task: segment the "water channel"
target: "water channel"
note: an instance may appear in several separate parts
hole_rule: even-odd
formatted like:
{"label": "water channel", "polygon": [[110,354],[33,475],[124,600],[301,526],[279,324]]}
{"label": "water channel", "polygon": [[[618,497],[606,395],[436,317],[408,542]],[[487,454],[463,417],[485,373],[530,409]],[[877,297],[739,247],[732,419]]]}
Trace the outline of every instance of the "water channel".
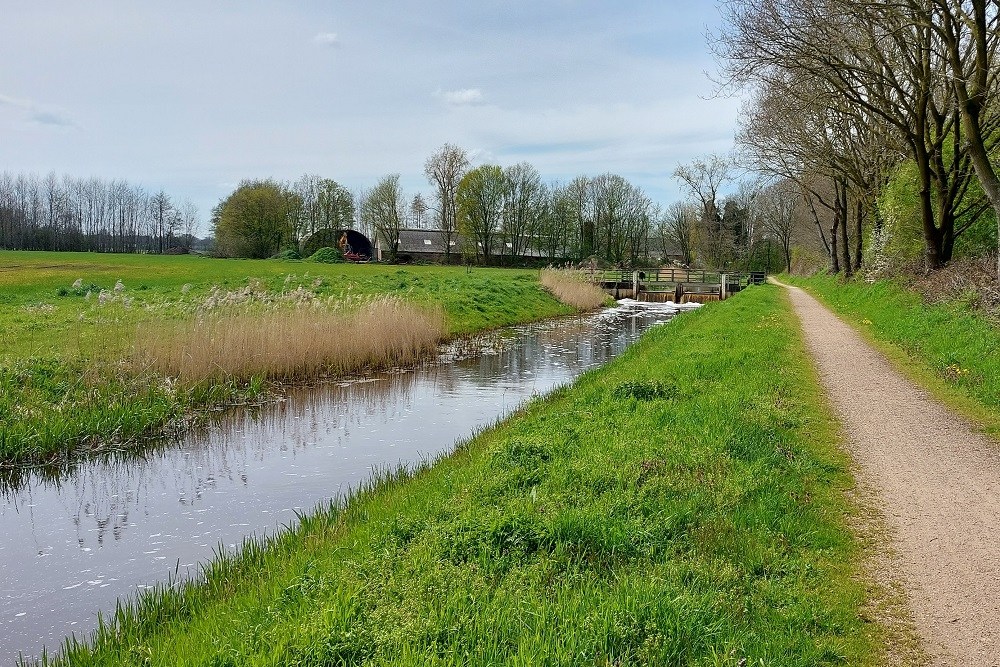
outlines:
{"label": "water channel", "polygon": [[0,664],[12,664],[18,653],[36,657],[44,646],[55,650],[71,632],[82,638],[96,626],[98,611],[109,616],[117,601],[178,573],[191,575],[220,548],[235,548],[248,534],[270,534],[295,521],[296,515],[356,487],[377,468],[411,464],[449,451],[458,440],[510,413],[526,400],[550,390],[615,357],[648,328],[668,320],[677,310],[670,304],[625,303],[591,316],[560,319],[499,331],[462,344],[443,347],[438,358],[410,371],[381,374],[358,380],[290,390],[282,400],[258,409],[233,411],[209,426],[138,457],[119,457],[88,462],[56,475],[31,473],[3,492],[0,526]]}

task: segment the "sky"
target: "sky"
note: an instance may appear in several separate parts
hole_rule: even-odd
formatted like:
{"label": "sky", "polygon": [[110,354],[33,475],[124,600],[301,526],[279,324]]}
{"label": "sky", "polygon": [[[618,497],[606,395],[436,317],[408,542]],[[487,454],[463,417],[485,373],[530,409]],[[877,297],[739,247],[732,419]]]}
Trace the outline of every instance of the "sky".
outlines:
{"label": "sky", "polygon": [[671,174],[679,163],[731,149],[739,100],[716,97],[709,75],[717,67],[706,46],[706,32],[716,28],[720,16],[713,0],[512,0],[486,3],[469,0],[326,0],[93,0],[5,0],[0,46],[0,171],[122,179],[197,205],[206,222],[212,207],[247,177],[292,181],[307,173],[331,178],[353,190],[372,186],[380,177],[397,172],[407,195],[433,192],[422,173],[425,159],[448,141],[469,151],[474,164],[530,162],[547,182],[567,181],[579,175],[620,174],[644,189],[655,202],[667,204],[684,196]]}

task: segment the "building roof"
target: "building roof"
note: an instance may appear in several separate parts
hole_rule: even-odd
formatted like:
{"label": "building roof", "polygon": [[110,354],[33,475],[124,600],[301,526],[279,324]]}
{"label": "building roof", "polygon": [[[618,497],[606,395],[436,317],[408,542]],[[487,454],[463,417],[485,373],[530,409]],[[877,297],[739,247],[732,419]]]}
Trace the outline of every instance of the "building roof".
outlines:
{"label": "building roof", "polygon": [[[399,242],[398,253],[436,253],[443,254],[449,251],[446,233],[440,230],[404,229],[399,231]],[[451,233],[450,252],[455,253],[462,253],[462,237],[456,232]]]}

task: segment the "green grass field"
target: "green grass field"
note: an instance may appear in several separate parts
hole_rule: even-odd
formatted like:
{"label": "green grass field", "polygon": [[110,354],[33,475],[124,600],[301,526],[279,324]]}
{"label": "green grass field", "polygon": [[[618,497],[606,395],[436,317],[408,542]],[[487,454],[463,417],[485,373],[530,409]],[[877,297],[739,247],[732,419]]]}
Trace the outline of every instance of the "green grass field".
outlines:
{"label": "green grass field", "polygon": [[573,312],[540,287],[537,271],[449,267],[325,264],[303,261],[220,260],[193,256],[116,255],[80,253],[0,252],[0,467],[27,462],[54,461],[94,448],[131,443],[158,432],[167,423],[188,417],[195,408],[252,399],[267,388],[267,377],[180,386],[155,373],[139,373],[122,361],[134,353],[138,330],[169,333],[172,325],[189,321],[209,310],[302,304],[360,304],[382,295],[394,295],[417,306],[443,309],[447,334],[451,336]]}
{"label": "green grass field", "polygon": [[[99,353],[121,341],[128,343],[131,325],[142,320],[183,317],[207,298],[213,287],[236,291],[254,280],[271,293],[289,292],[301,286],[319,297],[368,296],[397,293],[418,304],[443,305],[453,336],[571,311],[538,287],[538,271],[456,267],[325,264],[302,261],[223,260],[194,256],[117,255],[85,253],[0,252],[0,325],[5,336],[0,359],[53,354]],[[103,306],[97,302],[102,288],[110,297]],[[115,340],[108,340],[108,325],[114,325]],[[124,288],[117,293],[113,290],[119,280]]]}
{"label": "green grass field", "polygon": [[388,474],[342,506],[319,510],[269,542],[247,541],[238,555],[220,557],[206,569],[205,581],[152,592],[125,606],[88,646],[68,646],[58,665],[600,665],[795,666],[879,664],[886,640],[879,625],[864,618],[866,580],[859,565],[864,553],[847,526],[855,510],[845,493],[852,485],[846,458],[837,448],[837,428],[828,411],[786,300],[778,289],[765,285],[655,328],[618,360],[541,400],[412,475]]}
{"label": "green grass field", "polygon": [[881,281],[871,284],[858,281],[844,282],[837,277],[817,276],[812,278],[782,277],[789,282],[805,288],[848,321],[881,350],[915,381],[931,390],[938,398],[984,426],[991,433],[1000,435],[1000,327],[961,303],[931,305],[924,303],[920,295],[892,281]]}

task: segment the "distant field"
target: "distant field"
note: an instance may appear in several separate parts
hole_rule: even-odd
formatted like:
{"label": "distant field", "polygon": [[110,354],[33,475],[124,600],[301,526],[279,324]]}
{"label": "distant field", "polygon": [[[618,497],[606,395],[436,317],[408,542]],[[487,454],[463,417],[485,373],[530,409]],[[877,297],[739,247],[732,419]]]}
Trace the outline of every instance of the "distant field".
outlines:
{"label": "distant field", "polygon": [[[0,464],[56,459],[83,446],[102,447],[111,442],[128,443],[190,413],[191,408],[245,400],[265,391],[270,381],[367,370],[405,362],[444,337],[574,312],[541,287],[538,271],[452,267],[326,264],[305,261],[223,260],[201,257],[0,251]],[[229,367],[255,357],[259,365]],[[206,369],[200,377],[179,369]]]}
{"label": "distant field", "polygon": [[[319,298],[397,294],[416,304],[443,306],[451,336],[533,319],[572,312],[539,287],[537,271],[463,267],[324,264],[301,261],[250,260],[224,260],[193,256],[128,255],[0,251],[0,325],[5,336],[0,358],[75,353],[91,354],[129,342],[137,321],[184,318],[207,299],[213,287],[234,292],[256,279],[270,293],[290,292],[300,286]],[[98,302],[101,289],[109,295],[103,305]],[[122,285],[120,292],[113,291],[118,280]]]}

